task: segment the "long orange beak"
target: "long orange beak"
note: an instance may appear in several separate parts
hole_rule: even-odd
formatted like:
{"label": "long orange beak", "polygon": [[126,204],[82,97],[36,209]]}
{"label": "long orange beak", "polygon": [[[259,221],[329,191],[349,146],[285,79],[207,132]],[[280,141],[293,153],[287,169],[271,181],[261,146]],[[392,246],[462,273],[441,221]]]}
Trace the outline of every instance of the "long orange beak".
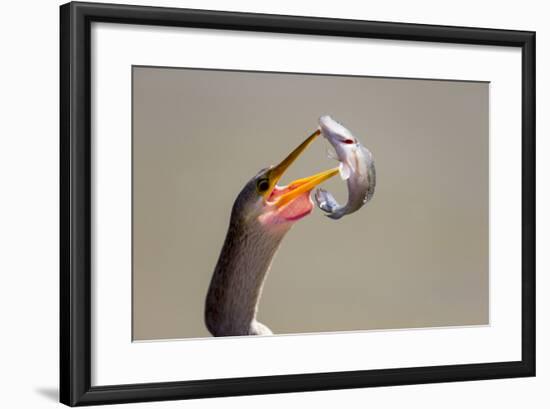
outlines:
{"label": "long orange beak", "polygon": [[[308,177],[302,178],[295,180],[288,185],[286,192],[276,197],[273,202],[277,207],[281,207],[288,203],[303,193],[311,190],[316,186],[339,173],[339,168],[333,168]],[[280,163],[269,171],[268,175],[270,186],[268,190],[264,193],[264,199],[268,201],[274,188],[285,172],[290,166],[305,150],[315,139],[320,134],[320,130],[317,130],[296,148]]]}

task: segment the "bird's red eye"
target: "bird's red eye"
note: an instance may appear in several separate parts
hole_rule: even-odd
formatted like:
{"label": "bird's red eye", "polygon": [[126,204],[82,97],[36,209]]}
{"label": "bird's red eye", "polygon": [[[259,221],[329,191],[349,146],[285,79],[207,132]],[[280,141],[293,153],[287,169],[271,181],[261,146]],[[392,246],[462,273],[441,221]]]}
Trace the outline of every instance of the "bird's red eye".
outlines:
{"label": "bird's red eye", "polygon": [[347,144],[351,144],[355,143],[354,141],[350,139],[347,139],[343,142]]}

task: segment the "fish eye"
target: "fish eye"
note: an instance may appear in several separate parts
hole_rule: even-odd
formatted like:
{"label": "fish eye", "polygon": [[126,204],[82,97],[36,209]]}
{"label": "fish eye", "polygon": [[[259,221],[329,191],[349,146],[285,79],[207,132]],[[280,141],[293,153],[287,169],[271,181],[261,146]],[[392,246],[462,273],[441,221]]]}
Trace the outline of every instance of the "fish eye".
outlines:
{"label": "fish eye", "polygon": [[266,178],[258,180],[258,181],[256,185],[257,189],[258,192],[262,193],[268,190],[270,185],[268,179],[264,179]]}
{"label": "fish eye", "polygon": [[342,143],[343,144],[355,144],[355,139],[346,135],[342,135],[338,134],[338,139],[337,137],[338,142]]}

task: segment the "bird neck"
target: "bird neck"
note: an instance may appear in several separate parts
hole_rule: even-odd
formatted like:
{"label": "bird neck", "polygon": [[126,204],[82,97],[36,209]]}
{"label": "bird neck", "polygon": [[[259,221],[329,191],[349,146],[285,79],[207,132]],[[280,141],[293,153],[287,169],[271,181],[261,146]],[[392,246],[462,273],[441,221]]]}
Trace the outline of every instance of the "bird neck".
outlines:
{"label": "bird neck", "polygon": [[[237,223],[231,222],[216,266],[211,281],[206,300],[205,313],[206,324],[211,333],[216,336],[226,336],[249,335],[255,332],[254,327],[261,324],[257,323],[256,318],[259,303],[264,283],[274,257],[282,240],[288,229],[280,229],[276,231],[271,231],[257,224],[250,226],[244,223]],[[266,332],[270,330],[265,327]]]}

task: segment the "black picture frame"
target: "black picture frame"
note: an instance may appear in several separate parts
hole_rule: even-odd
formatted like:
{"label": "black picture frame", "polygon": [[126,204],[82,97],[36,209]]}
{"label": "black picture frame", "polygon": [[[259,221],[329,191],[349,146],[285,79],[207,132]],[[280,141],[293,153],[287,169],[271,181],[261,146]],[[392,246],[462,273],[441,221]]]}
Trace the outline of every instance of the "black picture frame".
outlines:
{"label": "black picture frame", "polygon": [[[60,6],[60,298],[60,401],[70,406],[115,403],[260,394],[487,379],[535,376],[535,32],[318,18],[122,5],[73,2]],[[245,31],[336,36],[514,47],[521,47],[522,57],[522,299],[522,361],[374,370],[173,382],[96,386],[91,386],[91,144],[90,34],[92,22],[239,30]]]}

